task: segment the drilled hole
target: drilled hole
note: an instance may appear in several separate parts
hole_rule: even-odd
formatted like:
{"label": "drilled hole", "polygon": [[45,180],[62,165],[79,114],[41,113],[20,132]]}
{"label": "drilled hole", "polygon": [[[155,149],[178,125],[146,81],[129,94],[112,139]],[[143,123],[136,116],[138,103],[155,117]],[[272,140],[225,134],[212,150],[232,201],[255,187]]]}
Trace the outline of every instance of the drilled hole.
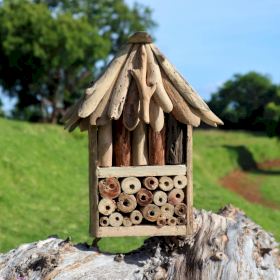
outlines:
{"label": "drilled hole", "polygon": [[115,185],[113,184],[109,184],[109,188],[112,189],[116,188],[115,187]]}
{"label": "drilled hole", "polygon": [[142,195],[141,198],[142,201],[145,201],[146,200],[146,196],[144,195]]}
{"label": "drilled hole", "polygon": [[176,194],[176,198],[180,198],[182,196],[180,194]]}
{"label": "drilled hole", "polygon": [[154,180],[150,180],[150,184],[153,185],[155,183]]}
{"label": "drilled hole", "polygon": [[137,217],[136,215],[135,220],[138,221],[139,219],[138,215]]}
{"label": "drilled hole", "polygon": [[130,206],[129,205],[129,201],[125,200],[124,199],[123,205],[126,207]]}
{"label": "drilled hole", "polygon": [[105,220],[104,219],[103,224],[107,224],[107,221]]}
{"label": "drilled hole", "polygon": [[107,205],[106,208],[106,210],[110,210],[110,206]]}
{"label": "drilled hole", "polygon": [[135,189],[135,186],[134,185],[130,185],[130,189],[133,190]]}
{"label": "drilled hole", "polygon": [[165,187],[166,186],[169,186],[169,182],[164,182]]}
{"label": "drilled hole", "polygon": [[165,208],[165,211],[168,212],[169,212],[169,208]]}
{"label": "drilled hole", "polygon": [[181,185],[182,185],[182,181],[178,181],[178,184]]}
{"label": "drilled hole", "polygon": [[184,209],[183,208],[179,208],[179,212],[182,213],[184,212]]}
{"label": "drilled hole", "polygon": [[163,222],[165,221],[161,220],[159,222],[161,225],[165,223]]}
{"label": "drilled hole", "polygon": [[162,198],[159,198],[159,202],[162,202]]}
{"label": "drilled hole", "polygon": [[177,220],[173,219],[172,218],[171,223],[175,224],[173,223],[176,223],[176,221]]}
{"label": "drilled hole", "polygon": [[152,210],[150,213],[150,216],[154,216],[155,214]]}
{"label": "drilled hole", "polygon": [[114,218],[118,221],[119,221],[119,217]]}

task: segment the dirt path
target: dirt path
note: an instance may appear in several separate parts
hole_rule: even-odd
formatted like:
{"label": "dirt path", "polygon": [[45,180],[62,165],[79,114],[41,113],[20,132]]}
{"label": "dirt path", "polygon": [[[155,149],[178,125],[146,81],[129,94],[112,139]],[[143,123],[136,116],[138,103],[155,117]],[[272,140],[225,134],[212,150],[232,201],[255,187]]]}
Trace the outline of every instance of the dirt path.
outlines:
{"label": "dirt path", "polygon": [[[280,205],[274,202],[268,200],[263,197],[260,191],[260,186],[264,180],[264,176],[268,175],[261,175],[254,178],[249,178],[249,172],[240,170],[234,170],[229,174],[224,177],[219,181],[224,188],[228,189],[241,196],[250,202],[263,205],[269,208],[280,210]],[[268,160],[262,163],[258,164],[258,171],[263,170],[267,170],[274,167],[280,167],[280,158],[275,160]]]}

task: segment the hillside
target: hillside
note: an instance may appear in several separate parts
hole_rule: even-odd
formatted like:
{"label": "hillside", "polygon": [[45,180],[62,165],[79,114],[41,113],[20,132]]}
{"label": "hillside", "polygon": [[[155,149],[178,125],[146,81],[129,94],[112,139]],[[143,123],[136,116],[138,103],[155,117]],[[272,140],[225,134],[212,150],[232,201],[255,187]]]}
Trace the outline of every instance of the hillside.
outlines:
{"label": "hillside", "polygon": [[[0,207],[1,211],[0,228],[0,252],[5,252],[16,247],[20,244],[45,238],[50,235],[56,234],[61,238],[71,236],[74,243],[81,242],[92,243],[92,238],[88,238],[88,175],[87,134],[76,131],[70,134],[64,131],[62,127],[0,119]],[[229,174],[235,169],[243,170],[269,159],[280,159],[280,146],[276,139],[270,139],[263,135],[240,132],[222,132],[218,130],[202,131],[197,130],[194,134],[194,208],[216,211],[222,206],[230,203],[243,209],[249,217],[268,231],[274,231],[276,238],[280,241],[280,213],[279,208],[271,206],[280,204],[279,198],[280,188],[279,184],[280,166],[265,166],[261,169],[246,173],[248,179],[259,183],[259,192],[265,201],[267,206],[246,201],[243,197],[221,186],[223,177]],[[145,238],[128,238],[104,238],[100,243],[101,249],[112,252],[126,252],[141,245]]]}

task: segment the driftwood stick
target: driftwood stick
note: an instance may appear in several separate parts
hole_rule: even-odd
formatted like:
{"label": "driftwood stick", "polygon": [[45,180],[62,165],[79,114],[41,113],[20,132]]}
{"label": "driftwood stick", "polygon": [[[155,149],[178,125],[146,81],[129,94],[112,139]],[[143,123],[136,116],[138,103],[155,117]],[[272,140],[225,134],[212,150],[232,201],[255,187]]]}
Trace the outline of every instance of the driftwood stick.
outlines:
{"label": "driftwood stick", "polygon": [[154,190],[158,187],[159,183],[157,178],[155,177],[147,177],[143,179],[143,184],[146,188],[150,190]]}
{"label": "driftwood stick", "polygon": [[271,232],[267,232],[260,226],[248,218],[243,211],[231,205],[227,205],[216,214],[202,210],[196,212],[194,223],[195,227],[194,234],[190,236],[162,237],[153,237],[147,240],[140,249],[123,255],[123,261],[114,254],[102,253],[95,247],[87,244],[82,240],[77,240],[78,245],[74,245],[69,238],[65,240],[52,236],[44,240],[21,245],[17,248],[4,254],[0,254],[0,276],[6,279],[17,279],[24,276],[30,280],[44,279],[48,280],[55,279],[85,279],[85,275],[93,276],[97,279],[167,279],[171,280],[214,279],[224,280],[239,279],[249,280],[254,279],[280,280],[279,259],[279,246]]}
{"label": "driftwood stick", "polygon": [[118,180],[114,178],[110,177],[99,181],[99,191],[100,195],[104,198],[112,198],[110,199],[116,198],[120,195],[121,191],[120,184]]}
{"label": "driftwood stick", "polygon": [[104,167],[108,167],[112,166],[113,152],[112,133],[112,122],[109,122],[103,126],[100,126],[98,130],[98,165]]}
{"label": "driftwood stick", "polygon": [[122,113],[127,94],[131,80],[131,71],[133,67],[133,66],[132,62],[139,46],[139,44],[135,44],[132,49],[127,60],[126,61],[115,84],[109,108],[108,113],[109,118],[112,119],[118,120],[120,117]]}
{"label": "driftwood stick", "polygon": [[102,199],[101,199],[98,205],[98,211],[102,214],[107,216],[113,213],[115,210],[117,206],[115,201],[109,198],[104,198]]}
{"label": "driftwood stick", "polygon": [[153,194],[149,191],[147,189],[141,188],[138,192],[136,197],[137,201],[138,204],[142,206],[145,206],[149,204],[153,201]]}
{"label": "driftwood stick", "polygon": [[128,130],[126,128],[123,124],[123,121],[121,116],[121,118],[113,123],[115,123],[115,127],[114,136],[115,134],[114,141],[114,146],[115,162],[116,166],[130,166],[131,164],[131,132]]}
{"label": "driftwood stick", "polygon": [[114,213],[112,213],[109,217],[109,224],[114,227],[118,227],[122,225],[123,221],[123,217],[120,213],[116,212]]}
{"label": "driftwood stick", "polygon": [[164,70],[167,75],[170,79],[176,88],[185,99],[190,104],[196,108],[197,108],[204,111],[208,111],[210,110],[208,106],[196,92],[193,88],[184,78],[179,72],[168,60],[160,51],[154,44],[150,44],[150,45],[160,64]]}
{"label": "driftwood stick", "polygon": [[140,103],[138,90],[136,82],[134,79],[132,79],[129,87],[126,100],[123,111],[123,121],[124,125],[127,129],[131,131],[135,129],[139,122],[139,119],[138,114],[139,116]]}
{"label": "driftwood stick", "polygon": [[144,218],[149,221],[154,222],[160,217],[160,208],[157,206],[153,204],[150,204],[144,207],[140,208],[140,210],[142,213]]}
{"label": "driftwood stick", "polygon": [[164,191],[170,191],[173,187],[174,186],[173,181],[170,177],[164,176],[163,176],[159,178],[159,188]]}
{"label": "driftwood stick", "polygon": [[141,183],[139,179],[135,177],[127,177],[121,181],[121,187],[124,193],[125,192],[127,194],[134,194],[138,192],[141,188]]}
{"label": "driftwood stick", "polygon": [[132,222],[132,223],[137,225],[141,223],[143,218],[143,217],[140,211],[136,210],[132,211],[130,214],[130,218]]}
{"label": "driftwood stick", "polygon": [[136,199],[134,195],[130,195],[125,193],[121,193],[118,199],[117,205],[118,209],[124,213],[129,213],[133,211],[136,208],[137,204]]}
{"label": "driftwood stick", "polygon": [[129,54],[129,51],[133,45],[129,44],[125,44],[119,51],[108,65],[104,70],[102,74],[95,80],[92,86],[85,91],[84,99],[79,109],[79,116],[84,118],[90,115],[96,108],[112,84],[115,78],[119,73],[127,58]]}
{"label": "driftwood stick", "polygon": [[222,120],[221,120],[211,111],[206,112],[204,111],[200,111],[201,116],[201,120],[208,124],[213,126],[216,127],[217,127],[217,124],[222,125],[224,124]]}
{"label": "driftwood stick", "polygon": [[148,148],[147,129],[147,125],[140,121],[137,126],[133,132],[132,147],[132,160],[133,166],[147,165],[148,163]]}
{"label": "driftwood stick", "polygon": [[166,137],[166,128],[165,125],[161,131],[162,132],[156,132],[151,128],[153,127],[149,126],[149,165],[165,165],[165,157]]}
{"label": "driftwood stick", "polygon": [[156,132],[160,132],[162,129],[164,125],[164,115],[163,111],[155,101],[153,96],[150,101],[150,113],[149,111],[150,119],[150,124],[154,131]]}
{"label": "driftwood stick", "polygon": [[180,189],[175,189],[171,190],[168,194],[168,203],[170,203],[172,205],[177,205],[181,203],[184,199],[185,196],[183,191]]}
{"label": "driftwood stick", "polygon": [[193,126],[198,127],[200,124],[201,112],[199,109],[195,108],[188,104],[173,85],[171,81],[162,68],[161,67],[161,71],[163,82],[163,84],[173,104],[173,108],[172,113],[178,121],[185,124],[189,124]]}
{"label": "driftwood stick", "polygon": [[174,206],[168,203],[167,203],[162,206],[161,207],[161,216],[167,219],[173,217],[174,213]]}
{"label": "driftwood stick", "polygon": [[139,92],[140,100],[140,106],[139,119],[148,124],[150,122],[149,113],[149,108],[150,100],[156,89],[156,84],[152,85],[151,87],[147,86],[146,80],[147,70],[147,55],[146,50],[143,44],[142,43],[136,55],[136,60],[138,64],[135,68],[136,69],[131,70],[131,74],[136,81]]}
{"label": "driftwood stick", "polygon": [[163,85],[162,80],[160,69],[158,63],[158,62],[151,49],[150,45],[146,44],[147,60],[147,85],[150,86],[156,84],[156,89],[154,94],[153,97],[158,105],[162,108],[164,112],[168,113],[172,111],[173,105]]}

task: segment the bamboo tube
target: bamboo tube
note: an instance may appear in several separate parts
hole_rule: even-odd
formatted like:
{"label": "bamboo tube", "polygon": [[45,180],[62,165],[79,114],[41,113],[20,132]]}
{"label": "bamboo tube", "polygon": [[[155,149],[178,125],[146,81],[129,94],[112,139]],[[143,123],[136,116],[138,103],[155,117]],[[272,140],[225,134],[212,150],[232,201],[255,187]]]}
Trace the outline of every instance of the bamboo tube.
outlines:
{"label": "bamboo tube", "polygon": [[166,134],[166,130],[164,125],[163,129],[159,132],[155,132],[152,128],[153,127],[149,126],[149,165],[165,165],[165,150]]}
{"label": "bamboo tube", "polygon": [[132,222],[130,218],[128,217],[124,217],[123,220],[123,225],[126,227],[128,227],[132,226]]}
{"label": "bamboo tube", "polygon": [[163,217],[167,219],[172,217],[174,214],[174,206],[168,203],[164,204],[163,207],[162,205],[160,210],[161,212],[161,217]]}
{"label": "bamboo tube", "polygon": [[134,130],[137,125],[139,121],[138,114],[139,116],[140,103],[138,90],[137,85],[135,80],[133,79],[130,84],[130,86],[128,91],[126,100],[123,111],[123,122],[125,127],[130,131]]}
{"label": "bamboo tube", "polygon": [[149,204],[153,201],[153,194],[149,191],[146,189],[143,188],[139,190],[136,197],[137,199],[137,203],[142,206],[145,206]]}
{"label": "bamboo tube", "polygon": [[104,227],[107,227],[109,225],[109,221],[108,217],[101,217],[100,220],[100,225]]}
{"label": "bamboo tube", "polygon": [[170,226],[176,226],[177,222],[177,219],[175,217],[171,217],[167,219],[167,224]]}
{"label": "bamboo tube", "polygon": [[187,205],[183,203],[181,203],[175,206],[175,214],[179,216],[185,216],[187,212]]}
{"label": "bamboo tube", "polygon": [[174,187],[178,189],[182,189],[186,187],[187,185],[187,177],[183,175],[177,175],[179,176],[175,176],[173,179]]}
{"label": "bamboo tube", "polygon": [[160,216],[160,208],[157,206],[153,204],[150,204],[144,207],[140,208],[140,210],[142,213],[144,218],[149,221],[153,222],[157,220]]}
{"label": "bamboo tube", "polygon": [[147,177],[143,179],[143,183],[146,188],[150,190],[154,190],[157,189],[157,188],[159,184],[158,179],[155,177]]}
{"label": "bamboo tube", "polygon": [[132,160],[133,166],[137,166],[146,165],[148,164],[148,152],[147,125],[145,124],[141,121],[140,120],[137,126],[133,132],[132,147]]}
{"label": "bamboo tube", "polygon": [[136,210],[132,211],[130,214],[130,218],[132,222],[132,223],[137,225],[141,223],[143,218],[143,217],[140,211]]}
{"label": "bamboo tube", "polygon": [[123,217],[120,213],[116,212],[112,214],[109,217],[109,224],[114,227],[118,227],[122,225],[123,221]]}
{"label": "bamboo tube", "polygon": [[160,227],[160,228],[166,225],[166,219],[162,217],[159,217],[156,222],[157,222],[158,227]]}
{"label": "bamboo tube", "polygon": [[186,219],[182,217],[178,217],[177,220],[177,224],[180,225],[186,225]]}
{"label": "bamboo tube", "polygon": [[115,210],[117,206],[115,201],[109,198],[102,198],[98,205],[98,211],[104,215],[108,216],[108,215],[112,214]]}
{"label": "bamboo tube", "polygon": [[153,202],[158,206],[162,206],[167,203],[167,194],[165,192],[161,191],[156,191],[154,194],[153,198]]}
{"label": "bamboo tube", "polygon": [[121,192],[120,184],[118,180],[112,177],[111,177],[104,179],[99,182],[99,191],[100,195],[104,198],[111,198],[111,199],[115,198],[119,196]]}
{"label": "bamboo tube", "polygon": [[138,192],[141,188],[141,183],[139,179],[135,177],[128,177],[124,179],[123,179],[121,183],[121,187],[123,191],[124,192],[128,194],[134,194]]}
{"label": "bamboo tube", "polygon": [[111,167],[112,165],[113,152],[112,137],[112,123],[111,121],[104,125],[105,126],[100,126],[98,130],[98,165],[104,167]]}
{"label": "bamboo tube", "polygon": [[131,164],[131,132],[127,130],[125,126],[123,124],[123,118],[121,115],[121,118],[115,122],[115,127],[114,136],[115,134],[114,141],[114,148],[115,160],[116,166],[130,166]]}
{"label": "bamboo tube", "polygon": [[174,189],[170,191],[168,195],[168,203],[170,203],[172,205],[177,205],[183,201],[184,197],[184,192],[180,189]]}
{"label": "bamboo tube", "polygon": [[153,96],[150,101],[149,113],[150,115],[150,124],[154,132],[160,132],[162,129],[164,125],[164,114],[162,108],[155,102]]}
{"label": "bamboo tube", "polygon": [[173,181],[170,177],[162,176],[164,177],[160,177],[159,182],[159,188],[164,191],[169,191],[173,188],[174,184],[173,186]]}
{"label": "bamboo tube", "polygon": [[125,193],[121,193],[118,199],[117,205],[118,209],[124,213],[127,213],[131,212],[136,208],[137,204],[136,200],[134,195],[129,195]]}

